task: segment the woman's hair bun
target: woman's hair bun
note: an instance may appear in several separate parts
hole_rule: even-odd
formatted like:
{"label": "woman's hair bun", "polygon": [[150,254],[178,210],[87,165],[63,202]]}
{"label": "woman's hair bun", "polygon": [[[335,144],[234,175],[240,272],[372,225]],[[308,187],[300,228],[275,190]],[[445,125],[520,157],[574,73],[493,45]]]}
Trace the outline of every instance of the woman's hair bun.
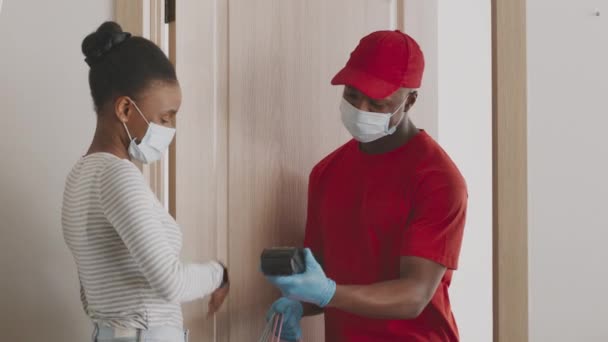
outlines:
{"label": "woman's hair bun", "polygon": [[131,36],[131,34],[123,31],[120,25],[115,22],[109,21],[102,24],[97,30],[97,31],[90,34],[82,41],[82,52],[85,56],[85,62],[91,67],[100,62],[106,54],[114,48],[122,43]]}

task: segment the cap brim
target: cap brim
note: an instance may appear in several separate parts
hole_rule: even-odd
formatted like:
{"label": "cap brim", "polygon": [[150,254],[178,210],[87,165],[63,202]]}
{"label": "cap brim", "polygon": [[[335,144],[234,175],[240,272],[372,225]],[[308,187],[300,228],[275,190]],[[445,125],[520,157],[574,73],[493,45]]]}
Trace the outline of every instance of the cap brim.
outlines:
{"label": "cap brim", "polygon": [[399,86],[388,82],[347,66],[345,67],[336,74],[331,81],[331,85],[345,85],[353,87],[357,89],[370,98],[379,99],[385,98],[391,95],[401,87]]}

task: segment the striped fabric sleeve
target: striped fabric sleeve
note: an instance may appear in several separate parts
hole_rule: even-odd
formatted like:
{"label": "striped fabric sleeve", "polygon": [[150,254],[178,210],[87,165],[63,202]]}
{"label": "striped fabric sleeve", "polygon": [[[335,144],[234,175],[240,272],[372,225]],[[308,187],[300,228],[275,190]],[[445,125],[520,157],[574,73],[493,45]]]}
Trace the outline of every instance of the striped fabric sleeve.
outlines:
{"label": "striped fabric sleeve", "polygon": [[86,314],[88,315],[88,303],[83,285],[82,286],[82,282],[80,282],[80,297],[83,308]]}
{"label": "striped fabric sleeve", "polygon": [[101,173],[98,180],[99,184],[100,201],[106,217],[115,229],[139,267],[142,273],[159,296],[168,302],[175,303],[185,302],[204,297],[212,292],[220,286],[223,276],[223,268],[218,262],[210,262],[203,264],[182,264],[177,255],[172,252],[163,232],[162,222],[158,220],[152,194],[139,170],[130,162],[126,160],[120,160],[109,164]]}

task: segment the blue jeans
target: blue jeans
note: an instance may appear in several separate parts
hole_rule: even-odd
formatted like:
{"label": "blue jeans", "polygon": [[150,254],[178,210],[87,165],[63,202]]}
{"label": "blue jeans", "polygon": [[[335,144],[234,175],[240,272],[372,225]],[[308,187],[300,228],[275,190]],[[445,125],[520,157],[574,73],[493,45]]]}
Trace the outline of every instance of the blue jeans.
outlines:
{"label": "blue jeans", "polygon": [[174,327],[157,327],[146,330],[136,329],[123,329],[100,326],[96,325],[93,336],[93,342],[188,342],[188,332]]}

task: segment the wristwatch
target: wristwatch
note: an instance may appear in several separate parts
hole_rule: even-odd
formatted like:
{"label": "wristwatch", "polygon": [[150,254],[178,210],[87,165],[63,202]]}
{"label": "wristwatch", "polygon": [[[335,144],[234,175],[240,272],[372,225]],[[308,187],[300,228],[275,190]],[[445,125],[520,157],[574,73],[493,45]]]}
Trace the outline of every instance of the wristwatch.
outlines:
{"label": "wristwatch", "polygon": [[223,268],[223,277],[222,281],[220,285],[220,288],[227,286],[229,283],[228,270],[226,266],[221,262],[218,261],[218,262]]}

